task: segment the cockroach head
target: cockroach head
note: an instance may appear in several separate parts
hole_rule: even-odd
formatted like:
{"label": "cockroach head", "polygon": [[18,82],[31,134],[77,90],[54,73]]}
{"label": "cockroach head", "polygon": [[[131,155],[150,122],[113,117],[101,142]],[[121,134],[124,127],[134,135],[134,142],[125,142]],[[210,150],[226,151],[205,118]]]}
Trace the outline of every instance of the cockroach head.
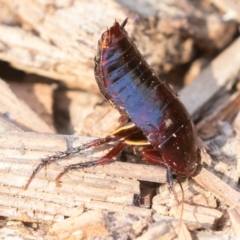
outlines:
{"label": "cockroach head", "polygon": [[115,22],[112,27],[103,33],[101,38],[100,43],[103,49],[104,48],[108,48],[112,46],[112,44],[116,43],[117,41],[123,37],[124,32],[124,28],[127,22],[128,18],[127,17],[121,25],[115,20]]}

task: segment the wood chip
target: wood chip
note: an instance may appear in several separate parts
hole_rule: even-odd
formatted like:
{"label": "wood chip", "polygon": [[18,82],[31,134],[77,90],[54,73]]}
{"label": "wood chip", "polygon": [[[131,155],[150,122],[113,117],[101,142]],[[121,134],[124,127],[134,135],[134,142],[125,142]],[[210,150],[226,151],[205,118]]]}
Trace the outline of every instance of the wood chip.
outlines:
{"label": "wood chip", "polygon": [[[183,212],[182,219],[186,221],[200,223],[204,227],[209,226],[207,227],[213,226],[214,222],[222,216],[222,213],[218,210],[204,207],[193,205],[189,205],[191,204],[184,203],[184,207]],[[175,218],[180,219],[181,218],[181,214],[182,208],[181,204],[178,206],[172,207],[169,213],[170,216]]]}
{"label": "wood chip", "polygon": [[11,123],[5,119],[3,118],[5,117],[0,117],[0,132],[23,132],[23,130],[15,125]]}
{"label": "wood chip", "polygon": [[9,84],[10,88],[17,97],[20,101],[21,100],[28,106],[46,123],[52,128],[50,129],[54,129],[53,114],[52,110],[53,102],[53,90],[52,86],[48,84],[38,83],[26,83],[20,82],[22,83],[14,82],[9,82]]}
{"label": "wood chip", "polygon": [[53,224],[49,231],[49,235],[52,236],[56,236],[60,239],[79,239],[91,237],[103,237],[109,235],[109,233],[105,226],[105,222],[103,214],[99,211],[93,210],[84,213],[78,216],[73,216],[61,222]]}
{"label": "wood chip", "polygon": [[156,240],[166,240],[175,239],[177,236],[177,239],[182,240],[191,240],[192,238],[189,231],[184,223],[178,224],[180,223],[174,220],[172,221],[167,221],[161,220],[150,225],[148,229],[142,236],[137,238],[137,240],[143,240],[147,239],[152,240],[158,239]]}
{"label": "wood chip", "polygon": [[5,117],[6,120],[17,125],[19,127],[25,130],[29,130],[37,132],[54,133],[54,130],[50,127],[33,111],[22,101],[17,98],[13,93],[10,88],[5,82],[0,79],[0,114]]}
{"label": "wood chip", "polygon": [[[207,107],[211,99],[218,94],[223,91],[223,88],[233,84],[240,70],[240,54],[236,54],[240,47],[240,37],[210,63],[194,81],[193,83],[187,86],[179,92],[181,99],[191,116],[196,120],[200,115],[202,110]],[[231,64],[226,64],[226,62],[231,62]]]}
{"label": "wood chip", "polygon": [[240,5],[239,1],[231,0],[211,0],[212,3],[221,10],[225,13],[226,13],[224,17],[223,15],[223,19],[227,21],[234,19],[240,22]]}
{"label": "wood chip", "polygon": [[151,225],[146,232],[136,239],[139,240],[143,240],[147,239],[151,240],[160,239],[174,239],[177,235],[172,226],[170,222],[159,221]]}
{"label": "wood chip", "polygon": [[237,92],[226,99],[225,98],[223,103],[219,106],[215,106],[212,114],[207,117],[206,117],[196,125],[196,128],[198,133],[202,138],[207,139],[211,138],[215,136],[216,136],[219,131],[219,121],[225,121],[232,122],[236,115],[240,110],[240,91]]}
{"label": "wood chip", "polygon": [[[32,229],[28,227],[23,223],[19,221],[8,221],[7,224],[0,228],[0,235],[2,239],[14,239],[12,238],[19,239],[37,239],[42,237],[47,234],[46,233],[43,229]],[[58,239],[54,238],[50,240],[56,240]]]}
{"label": "wood chip", "polygon": [[[55,109],[58,114],[56,117],[56,122],[61,128],[59,132],[62,133],[61,129],[68,129],[64,131],[70,133],[80,136],[88,136],[101,137],[106,135],[114,129],[119,126],[118,119],[120,115],[118,111],[115,109],[106,101],[104,105],[104,98],[98,94],[94,93],[80,91],[68,90],[61,89],[56,91],[55,98]],[[66,119],[61,116],[69,116],[70,121],[63,121]]]}
{"label": "wood chip", "polygon": [[[217,208],[217,203],[214,195],[200,186],[191,179],[187,179],[189,180],[182,182],[182,186],[184,191],[184,204],[179,204],[176,200],[175,196],[169,188],[167,184],[159,187],[159,193],[153,199],[152,209],[156,211],[156,213],[166,216],[170,216],[174,218],[180,219],[181,215],[182,207],[184,207],[183,214],[182,218],[188,227],[193,225],[198,226],[198,228],[208,229],[211,228],[216,219],[220,218],[222,214]],[[179,203],[182,199],[182,192],[179,184],[175,184],[174,187]]]}
{"label": "wood chip", "polygon": [[240,110],[233,124],[236,134],[236,139],[237,137],[235,152],[236,152],[237,168],[238,176],[240,179]]}
{"label": "wood chip", "polygon": [[234,239],[239,239],[240,237],[240,204],[238,203],[236,203],[236,205],[228,209],[228,212],[231,220],[233,231],[234,229],[235,236],[236,238]]}
{"label": "wood chip", "polygon": [[215,196],[226,204],[230,206],[234,205],[238,202],[240,201],[240,193],[229,187],[229,185],[222,181],[217,177],[211,173],[207,170],[203,168],[199,174],[193,177],[192,177],[195,181],[206,189],[213,193]]}

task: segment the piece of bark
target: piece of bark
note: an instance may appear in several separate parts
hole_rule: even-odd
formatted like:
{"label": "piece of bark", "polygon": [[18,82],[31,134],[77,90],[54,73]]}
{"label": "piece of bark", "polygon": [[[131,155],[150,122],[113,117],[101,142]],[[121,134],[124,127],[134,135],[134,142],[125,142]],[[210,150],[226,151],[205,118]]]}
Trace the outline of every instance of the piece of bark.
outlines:
{"label": "piece of bark", "polygon": [[205,169],[204,168],[201,170],[201,174],[199,174],[193,177],[193,178],[195,181],[206,189],[213,193],[214,193],[215,196],[226,204],[230,206],[232,206],[239,202],[240,200],[240,193],[229,187],[229,185],[220,180],[220,179]]}
{"label": "piece of bark", "polygon": [[27,105],[45,122],[53,129],[54,129],[53,115],[52,109],[53,105],[53,89],[50,84],[36,83],[25,83],[9,82],[9,86],[10,88],[17,97],[19,99],[24,101],[26,105]]}
{"label": "piece of bark", "polygon": [[[188,179],[182,183],[182,185],[184,192],[184,202],[194,205],[198,205],[210,208],[216,208],[217,206],[216,200],[211,192],[209,192],[202,187],[195,183],[192,179]],[[179,184],[176,184],[174,187],[176,194],[176,195],[173,195],[171,191],[166,184],[159,187],[159,193],[162,192],[153,198],[153,204],[152,208],[158,212],[158,213],[162,213],[163,208],[159,208],[159,204],[160,205],[164,206],[166,212],[168,208],[179,204],[176,200],[176,196],[177,197],[179,202],[182,200],[182,192],[181,188]]]}
{"label": "piece of bark", "polygon": [[93,211],[88,211],[78,216],[76,215],[69,218],[61,222],[53,224],[53,226],[49,229],[49,233],[47,233],[51,236],[56,236],[60,239],[70,239],[70,240],[86,238],[93,237],[105,237],[109,235],[109,233],[105,225],[105,220],[103,215],[100,211],[92,210]]}
{"label": "piece of bark", "polygon": [[17,98],[6,83],[0,79],[0,114],[8,121],[16,125],[24,130],[34,131],[37,132],[54,133],[54,130],[46,124],[43,120],[39,118],[39,116],[28,107],[24,102]]}
{"label": "piece of bark", "polygon": [[[238,74],[240,70],[240,54],[237,54],[240,47],[240,38],[239,38],[233,43],[225,50],[210,63],[194,81],[193,83],[187,86],[179,92],[179,94],[185,106],[188,110],[191,116],[195,119],[199,118],[199,117],[204,109],[209,108],[210,101],[218,94],[228,90],[233,85]],[[230,64],[225,64],[228,62]]]}
{"label": "piece of bark", "polygon": [[15,125],[4,119],[4,117],[0,117],[0,132],[23,132],[23,130]]}
{"label": "piece of bark", "polygon": [[239,111],[233,123],[233,126],[236,131],[237,131],[237,136],[239,140],[240,136],[240,111]]}
{"label": "piece of bark", "polygon": [[[169,9],[169,1],[166,1],[167,5],[163,0],[160,4],[157,4],[156,9],[159,10],[158,15],[160,19],[160,26],[165,30],[167,34],[171,32],[171,27],[167,28],[166,26],[173,26],[175,30],[180,30],[183,37],[194,38],[194,44],[198,46],[202,51],[207,52],[207,55],[211,55],[215,52],[227,46],[227,41],[229,44],[229,36],[232,36],[232,33],[236,31],[236,26],[233,22],[227,25],[223,24],[222,17],[210,4],[206,7],[206,5],[203,1],[194,2],[186,0],[182,0],[180,1],[176,0],[170,2],[174,4]],[[175,18],[169,18],[169,14],[171,17],[171,13],[175,14]],[[209,13],[210,14],[206,14],[206,8]],[[226,33],[230,34],[226,38]],[[167,12],[170,11],[170,14]],[[183,54],[184,57],[184,51]]]}
{"label": "piece of bark", "polygon": [[[59,133],[64,133],[73,134],[81,136],[87,136],[102,137],[107,135],[116,128],[120,125],[118,119],[120,115],[117,110],[112,107],[109,102],[105,101],[103,97],[98,94],[94,93],[74,90],[61,89],[56,91],[55,96],[55,111],[57,112],[56,121],[57,125],[61,127],[58,127]],[[70,119],[70,121],[65,121],[65,119]],[[64,118],[61,116],[66,116]]]}
{"label": "piece of bark", "polygon": [[[15,238],[22,239],[37,239],[42,238],[46,235],[46,231],[43,230],[45,229],[33,228],[27,227],[23,222],[19,221],[9,221],[3,226],[1,226],[0,231],[0,235],[2,239],[11,239]],[[51,240],[56,240],[58,239],[53,237]]]}
{"label": "piece of bark", "polygon": [[[162,222],[157,222],[151,225],[145,233],[141,236],[136,239],[138,240],[142,240],[147,239],[151,240],[158,239],[174,239],[177,235],[177,234],[174,230],[174,229],[171,224],[171,222],[167,222],[161,221]],[[161,238],[162,237],[164,238]]]}
{"label": "piece of bark", "polygon": [[223,16],[223,19],[227,21],[234,19],[240,22],[240,5],[239,1],[229,0],[211,0],[212,3],[222,11],[225,13],[225,16]]}
{"label": "piece of bark", "polygon": [[183,220],[186,221],[200,223],[203,228],[207,225],[209,227],[214,225],[215,221],[221,217],[222,215],[222,213],[218,210],[204,207],[193,205],[189,205],[191,204],[184,203],[183,208],[183,215],[182,212],[182,208],[181,204],[178,206],[172,207],[169,213],[170,216],[180,219],[182,217]]}
{"label": "piece of bark", "polygon": [[141,235],[143,236],[138,237],[137,240],[146,240],[144,239],[155,240],[155,239],[162,240],[175,239],[177,236],[177,239],[182,240],[191,240],[192,238],[187,228],[184,223],[179,224],[179,222],[173,221],[167,221],[161,220],[150,225],[146,232]]}
{"label": "piece of bark", "polygon": [[[223,181],[230,187],[236,190],[237,191],[239,191],[238,180],[239,182],[239,175],[237,170],[238,162],[238,158],[239,154],[238,153],[240,149],[239,146],[239,140],[235,137],[227,137],[224,139],[223,137],[223,146],[219,148],[221,149],[220,154],[221,155],[213,156],[215,158],[213,167],[214,167],[211,171],[215,176],[220,178]],[[220,138],[220,144],[222,140]]]}
{"label": "piece of bark", "polygon": [[100,137],[108,135],[114,130],[118,127],[120,126],[120,124],[118,120],[120,116],[119,112],[110,105],[107,103],[108,104],[103,107],[97,106],[95,106],[94,111],[91,111],[87,117],[82,121],[83,125],[78,124],[76,130],[76,134],[79,135],[93,136]]}
{"label": "piece of bark", "polygon": [[238,203],[237,202],[235,206],[228,209],[228,211],[231,221],[233,230],[235,234],[235,239],[239,239],[240,237],[240,204]]}
{"label": "piece of bark", "polygon": [[235,149],[237,162],[237,170],[238,176],[240,179],[240,110],[233,124],[235,132],[236,132],[236,136],[237,140]]}
{"label": "piece of bark", "polygon": [[234,240],[238,239],[236,238],[235,238],[231,231],[196,231],[192,234],[194,239],[203,240],[227,240],[225,239]]}
{"label": "piece of bark", "polygon": [[240,110],[240,91],[236,92],[236,93],[226,97],[219,105],[214,107],[212,111],[213,113],[207,117],[206,117],[196,125],[196,128],[199,136],[204,139],[208,139],[213,137],[217,135],[219,132],[219,122],[222,121],[227,121],[231,123],[232,122],[234,118]]}
{"label": "piece of bark", "polygon": [[206,66],[209,62],[210,59],[208,59],[203,57],[195,60],[191,65],[189,69],[185,75],[184,78],[184,86],[188,85],[194,81],[194,80],[201,72]]}
{"label": "piece of bark", "polygon": [[[152,209],[156,211],[156,213],[166,216],[171,216],[178,219],[182,218],[187,225],[196,225],[201,228],[208,229],[212,227],[216,219],[220,218],[222,214],[217,208],[217,203],[214,194],[204,189],[193,181],[192,179],[187,180],[189,181],[182,182],[182,185],[184,193],[183,206],[181,202],[183,197],[181,188],[180,188],[179,184],[175,184],[174,187],[176,195],[172,193],[167,184],[159,187],[159,193],[153,199]],[[183,208],[183,216],[181,216],[182,206]],[[177,195],[178,200],[180,204],[175,200]]]}

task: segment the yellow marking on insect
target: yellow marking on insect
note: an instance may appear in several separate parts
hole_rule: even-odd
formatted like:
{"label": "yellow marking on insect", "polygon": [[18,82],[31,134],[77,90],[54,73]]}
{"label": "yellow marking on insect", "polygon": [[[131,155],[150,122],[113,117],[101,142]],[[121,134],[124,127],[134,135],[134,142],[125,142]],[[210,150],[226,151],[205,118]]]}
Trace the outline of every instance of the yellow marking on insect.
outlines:
{"label": "yellow marking on insect", "polygon": [[110,135],[114,135],[122,131],[130,129],[135,127],[135,124],[131,122],[123,126],[121,126],[110,133]]}
{"label": "yellow marking on insect", "polygon": [[134,140],[136,141],[127,139],[123,141],[125,142],[124,143],[128,144],[129,145],[140,146],[147,145],[151,145],[151,143],[149,141],[145,140],[138,140],[140,141]]}

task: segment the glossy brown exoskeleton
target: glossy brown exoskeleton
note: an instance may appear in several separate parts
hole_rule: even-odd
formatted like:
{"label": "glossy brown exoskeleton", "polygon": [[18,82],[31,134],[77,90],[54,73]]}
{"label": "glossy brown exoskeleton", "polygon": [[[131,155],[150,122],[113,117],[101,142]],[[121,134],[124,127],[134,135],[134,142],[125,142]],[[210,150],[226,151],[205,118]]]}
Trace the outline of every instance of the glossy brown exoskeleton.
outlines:
{"label": "glossy brown exoskeleton", "polygon": [[73,169],[77,169],[94,165],[107,163],[123,149],[124,145],[135,145],[143,147],[142,156],[146,161],[152,164],[165,166],[168,170],[169,180],[170,182],[172,173],[179,177],[188,177],[193,174],[200,161],[199,150],[195,134],[193,123],[187,111],[177,96],[170,88],[167,83],[159,79],[154,73],[137,49],[135,45],[128,35],[124,28],[127,22],[127,18],[120,26],[116,21],[111,28],[102,34],[101,38],[98,43],[98,51],[95,60],[95,77],[101,92],[108,101],[120,112],[122,125],[106,137],[92,141],[79,147],[69,149],[65,152],[43,159],[34,171],[24,188],[26,189],[35,175],[42,167],[52,162],[84,150],[91,147],[95,147],[110,142],[115,142],[116,144],[106,155],[97,160],[68,166],[60,173],[56,179],[57,186],[62,175]]}

